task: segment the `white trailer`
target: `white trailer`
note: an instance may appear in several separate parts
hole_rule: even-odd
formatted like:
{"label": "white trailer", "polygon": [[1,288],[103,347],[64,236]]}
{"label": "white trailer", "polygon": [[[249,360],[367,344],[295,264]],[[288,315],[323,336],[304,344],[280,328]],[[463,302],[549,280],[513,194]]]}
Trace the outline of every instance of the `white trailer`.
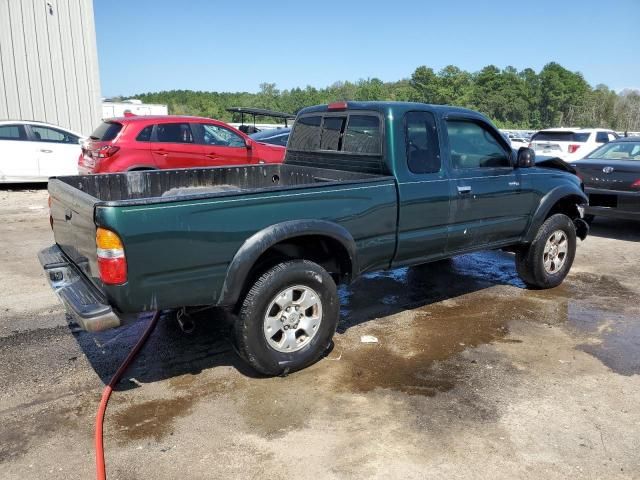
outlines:
{"label": "white trailer", "polygon": [[141,101],[136,99],[131,99],[118,102],[102,101],[102,119],[118,117],[123,117],[125,113],[129,112],[135,115],[168,115],[168,109],[167,105],[161,104],[145,104]]}

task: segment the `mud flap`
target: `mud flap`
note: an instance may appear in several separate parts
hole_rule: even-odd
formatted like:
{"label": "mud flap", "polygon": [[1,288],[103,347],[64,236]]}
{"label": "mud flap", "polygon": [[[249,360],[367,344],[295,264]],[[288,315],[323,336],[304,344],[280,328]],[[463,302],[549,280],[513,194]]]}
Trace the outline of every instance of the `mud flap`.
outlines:
{"label": "mud flap", "polygon": [[574,218],[574,223],[577,237],[581,239],[581,240],[585,240],[589,232],[589,228],[590,228],[588,224],[584,219],[580,218],[576,218],[575,220]]}

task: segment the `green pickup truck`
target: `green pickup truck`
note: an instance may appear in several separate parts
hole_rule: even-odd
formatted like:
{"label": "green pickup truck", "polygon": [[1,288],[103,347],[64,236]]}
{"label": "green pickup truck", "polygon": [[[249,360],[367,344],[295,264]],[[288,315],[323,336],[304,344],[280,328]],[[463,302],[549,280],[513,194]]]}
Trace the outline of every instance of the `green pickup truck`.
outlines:
{"label": "green pickup truck", "polygon": [[560,160],[535,161],[533,151],[523,148],[516,153],[486,117],[467,109],[411,103],[379,102],[342,102],[303,109],[296,117],[283,164],[135,172],[101,175],[50,178],[50,216],[56,244],[40,253],[39,257],[52,286],[81,327],[91,332],[120,326],[132,313],[162,309],[183,309],[214,305],[234,310],[237,350],[255,370],[270,376],[304,368],[318,359],[330,345],[340,313],[336,284],[351,281],[365,272],[421,264],[483,249],[504,249],[514,252],[517,271],[529,288],[550,288],[562,283],[573,262],[577,237],[585,239],[589,228],[582,218],[587,199],[572,168]]}

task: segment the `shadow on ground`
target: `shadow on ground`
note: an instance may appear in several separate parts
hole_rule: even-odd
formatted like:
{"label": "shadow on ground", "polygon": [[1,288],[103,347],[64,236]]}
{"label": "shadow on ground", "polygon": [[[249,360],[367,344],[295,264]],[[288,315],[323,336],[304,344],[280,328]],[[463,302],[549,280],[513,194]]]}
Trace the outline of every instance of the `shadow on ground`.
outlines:
{"label": "shadow on ground", "polygon": [[[415,309],[498,285],[510,285],[520,288],[524,287],[515,272],[512,255],[504,252],[484,252],[478,254],[462,256],[452,260],[416,267],[367,274],[352,285],[341,287],[339,291],[342,305],[337,333],[345,333],[349,328],[409,309]],[[155,330],[132,368],[127,372],[126,377],[145,383],[153,382],[186,374],[196,374],[203,370],[223,366],[231,366],[246,376],[259,378],[255,372],[246,366],[233,349],[230,325],[232,318],[225,312],[210,310],[197,315],[196,330],[192,335],[183,334],[173,316],[167,313],[162,315]],[[96,372],[105,384],[141,335],[152,316],[146,314],[130,326],[94,334],[72,329],[75,338]],[[135,388],[135,382],[125,381],[119,386],[120,390]]]}
{"label": "shadow on ground", "polygon": [[596,217],[591,226],[589,234],[591,236],[621,240],[639,242],[640,240],[640,221],[615,219],[601,218]]}

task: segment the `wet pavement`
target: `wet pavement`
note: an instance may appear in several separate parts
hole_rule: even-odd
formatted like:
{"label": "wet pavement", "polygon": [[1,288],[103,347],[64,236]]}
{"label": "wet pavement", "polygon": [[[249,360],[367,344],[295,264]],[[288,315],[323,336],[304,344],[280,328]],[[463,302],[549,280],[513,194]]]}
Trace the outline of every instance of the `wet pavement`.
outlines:
{"label": "wet pavement", "polygon": [[[350,287],[341,287],[341,317],[333,349],[319,362],[304,371],[282,378],[259,378],[238,359],[229,340],[228,316],[214,310],[200,313],[195,334],[184,335],[169,315],[162,318],[141,354],[112,397],[105,426],[109,478],[441,478],[638,478],[640,473],[640,309],[637,267],[640,257],[640,223],[596,220],[591,236],[579,246],[573,270],[562,286],[546,291],[526,290],[516,274],[511,253],[483,252],[425,266],[366,275]],[[93,475],[93,421],[101,390],[150,320],[148,316],[125,328],[93,335],[68,325],[63,311],[41,273],[35,253],[52,242],[46,214],[46,191],[0,191],[0,252],[4,257],[0,272],[0,478],[86,478]],[[360,335],[376,335],[378,344],[361,344]]]}

